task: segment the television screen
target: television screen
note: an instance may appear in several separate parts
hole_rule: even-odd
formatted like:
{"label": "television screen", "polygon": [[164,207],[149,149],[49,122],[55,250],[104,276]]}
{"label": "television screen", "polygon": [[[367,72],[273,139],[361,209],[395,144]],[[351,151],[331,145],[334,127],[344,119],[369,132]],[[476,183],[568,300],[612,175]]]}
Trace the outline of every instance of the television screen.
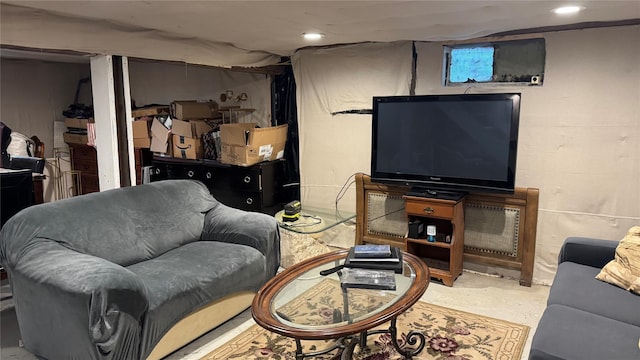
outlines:
{"label": "television screen", "polygon": [[373,97],[372,157],[372,177],[373,181],[394,182],[436,190],[510,192],[514,191],[520,99],[520,93],[503,94],[475,94]]}

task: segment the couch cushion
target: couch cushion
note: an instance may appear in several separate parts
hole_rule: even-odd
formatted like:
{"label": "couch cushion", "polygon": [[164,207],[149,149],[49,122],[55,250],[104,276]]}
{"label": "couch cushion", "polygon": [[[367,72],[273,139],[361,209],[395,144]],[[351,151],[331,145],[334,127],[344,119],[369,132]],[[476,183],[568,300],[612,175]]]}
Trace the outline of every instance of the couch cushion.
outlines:
{"label": "couch cushion", "polygon": [[210,241],[200,241],[184,245],[153,259],[132,265],[127,268],[140,277],[146,288],[149,301],[149,309],[146,316],[141,349],[143,354],[147,353],[172,325],[188,314],[217,299],[232,293],[245,290],[257,291],[267,280],[266,263],[264,256],[257,250],[248,246]]}
{"label": "couch cushion", "polygon": [[105,259],[123,266],[150,259],[179,246],[199,239],[203,230],[205,213],[218,204],[204,184],[191,180],[166,180],[143,185],[115,189],[83,195],[30,207],[16,216],[8,226],[2,228],[3,234],[3,253],[13,258],[8,259],[9,263],[15,263],[23,250],[40,241],[53,241],[75,251]]}
{"label": "couch cushion", "polygon": [[548,304],[561,304],[597,314],[634,325],[640,326],[640,296],[610,284],[594,279],[601,269],[570,262],[564,262],[559,265],[554,281],[549,293]]}
{"label": "couch cushion", "polygon": [[621,240],[616,249],[615,259],[606,264],[595,278],[602,280],[630,291],[640,294],[640,226],[635,226],[630,228],[625,237]]}
{"label": "couch cushion", "polygon": [[640,359],[639,341],[640,337],[640,327],[621,322],[562,305],[552,304],[546,308],[540,320],[533,339],[529,356],[529,360],[539,360],[546,359],[550,360],[571,359],[604,359],[615,360]]}

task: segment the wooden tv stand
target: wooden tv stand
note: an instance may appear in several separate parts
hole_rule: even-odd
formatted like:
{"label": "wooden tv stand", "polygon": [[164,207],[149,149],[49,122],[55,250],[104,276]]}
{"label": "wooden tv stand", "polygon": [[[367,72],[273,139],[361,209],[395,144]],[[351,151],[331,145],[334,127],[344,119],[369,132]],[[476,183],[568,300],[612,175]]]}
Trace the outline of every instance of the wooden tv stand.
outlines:
{"label": "wooden tv stand", "polygon": [[[393,186],[372,182],[370,176],[360,173],[356,177],[356,243],[388,244],[418,255],[424,254],[441,261],[448,255],[450,263],[439,262],[442,271],[437,271],[430,265],[432,269],[445,284],[451,284],[460,273],[465,262],[520,271],[520,286],[531,286],[532,282],[535,252],[539,191],[535,188],[517,188],[513,194],[498,194],[470,193],[458,203],[453,204],[446,200],[406,196],[411,188],[402,186]],[[438,211],[443,207],[449,212],[446,216],[434,217],[441,224],[438,228],[447,229],[451,226],[452,244],[433,243],[425,245],[426,239],[412,239],[408,237],[408,222],[411,217],[420,215],[430,219],[429,214],[419,213],[428,206]],[[505,237],[490,226],[490,221],[484,221],[484,215],[488,220],[497,219],[498,226],[512,219],[512,248],[506,249],[493,245],[492,241],[503,241]],[[460,260],[460,248],[462,248],[462,260]]]}

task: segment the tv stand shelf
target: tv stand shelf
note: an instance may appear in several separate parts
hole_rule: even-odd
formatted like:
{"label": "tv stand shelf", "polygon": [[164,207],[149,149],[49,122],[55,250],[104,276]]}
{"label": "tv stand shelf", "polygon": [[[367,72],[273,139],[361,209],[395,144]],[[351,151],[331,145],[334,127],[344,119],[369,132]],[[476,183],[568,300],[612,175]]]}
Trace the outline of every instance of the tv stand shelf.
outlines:
{"label": "tv stand shelf", "polygon": [[406,237],[405,242],[406,251],[421,258],[430,268],[431,277],[441,280],[446,286],[452,286],[455,280],[462,272],[464,245],[464,197],[457,200],[446,200],[405,195],[405,210],[409,221],[422,221],[425,229],[430,225],[436,228],[436,241],[428,241],[426,234],[418,234],[419,238]]}

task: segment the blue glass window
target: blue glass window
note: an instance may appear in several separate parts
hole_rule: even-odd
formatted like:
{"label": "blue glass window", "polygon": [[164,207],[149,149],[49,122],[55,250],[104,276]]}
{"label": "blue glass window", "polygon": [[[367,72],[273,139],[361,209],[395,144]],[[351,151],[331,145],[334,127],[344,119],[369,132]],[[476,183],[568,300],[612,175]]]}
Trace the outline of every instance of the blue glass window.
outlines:
{"label": "blue glass window", "polygon": [[493,75],[494,51],[494,47],[468,47],[464,48],[452,48],[450,56],[449,82],[463,83],[469,80],[474,80],[477,82],[484,82],[491,81]]}

